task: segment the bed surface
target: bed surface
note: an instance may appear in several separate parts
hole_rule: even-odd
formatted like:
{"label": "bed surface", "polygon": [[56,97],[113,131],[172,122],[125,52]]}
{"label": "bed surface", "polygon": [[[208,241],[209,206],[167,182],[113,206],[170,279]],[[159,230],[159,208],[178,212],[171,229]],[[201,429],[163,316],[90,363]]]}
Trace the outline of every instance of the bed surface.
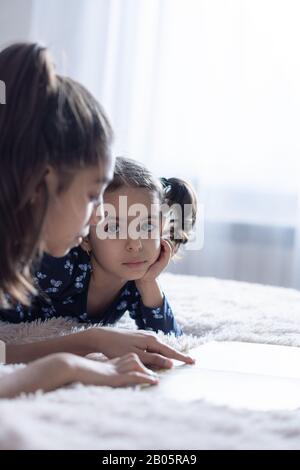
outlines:
{"label": "bed surface", "polygon": [[[278,410],[260,411],[222,406],[199,399],[179,401],[165,393],[158,393],[158,387],[148,388],[147,393],[137,387],[133,389],[113,389],[106,387],[87,387],[77,384],[46,394],[39,392],[34,395],[0,401],[0,449],[264,449],[268,448],[283,449],[300,449],[300,410]],[[186,334],[181,338],[165,337],[165,341],[183,351],[211,341],[236,341],[300,347],[300,292],[294,290],[206,278],[167,274],[161,275],[161,283],[171,303],[177,319]],[[77,329],[76,323],[65,321],[61,319],[53,319],[46,323],[11,325],[0,323],[0,337],[6,341],[30,341]],[[136,328],[133,322],[127,315],[118,325],[123,327]],[[0,374],[10,373],[15,366],[0,366]]]}

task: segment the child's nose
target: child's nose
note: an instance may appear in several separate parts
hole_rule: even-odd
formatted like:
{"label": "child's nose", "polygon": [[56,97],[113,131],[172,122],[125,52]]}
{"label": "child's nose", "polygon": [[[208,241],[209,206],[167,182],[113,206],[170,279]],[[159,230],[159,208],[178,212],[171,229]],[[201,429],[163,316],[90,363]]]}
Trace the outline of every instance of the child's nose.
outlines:
{"label": "child's nose", "polygon": [[136,252],[141,251],[142,247],[142,244],[141,239],[130,239],[130,237],[127,241],[127,245],[126,247],[128,251],[132,251]]}

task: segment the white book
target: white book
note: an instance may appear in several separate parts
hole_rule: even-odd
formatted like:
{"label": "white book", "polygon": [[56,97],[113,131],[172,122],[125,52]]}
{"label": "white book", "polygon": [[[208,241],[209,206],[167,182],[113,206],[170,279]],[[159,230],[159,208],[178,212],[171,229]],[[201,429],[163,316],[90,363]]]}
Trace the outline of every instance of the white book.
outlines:
{"label": "white book", "polygon": [[160,372],[160,382],[158,386],[151,388],[151,393],[157,393],[165,395],[171,399],[186,402],[197,400],[204,400],[215,405],[227,406],[233,408],[241,408],[255,410],[292,410],[300,407],[300,348],[294,347],[238,342],[210,342],[189,351],[189,355],[196,359],[196,365],[187,365],[175,360],[173,369]]}

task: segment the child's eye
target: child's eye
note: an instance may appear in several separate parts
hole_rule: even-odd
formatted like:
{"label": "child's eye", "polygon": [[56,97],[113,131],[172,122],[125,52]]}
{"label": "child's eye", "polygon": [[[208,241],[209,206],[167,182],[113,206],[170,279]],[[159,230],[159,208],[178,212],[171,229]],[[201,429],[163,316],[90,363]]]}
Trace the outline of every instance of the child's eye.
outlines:
{"label": "child's eye", "polygon": [[145,232],[149,232],[153,231],[156,227],[154,224],[147,222],[143,223],[142,222],[140,229]]}
{"label": "child's eye", "polygon": [[119,233],[120,229],[119,225],[115,223],[109,223],[105,226],[104,231],[109,233],[111,234],[114,234]]}

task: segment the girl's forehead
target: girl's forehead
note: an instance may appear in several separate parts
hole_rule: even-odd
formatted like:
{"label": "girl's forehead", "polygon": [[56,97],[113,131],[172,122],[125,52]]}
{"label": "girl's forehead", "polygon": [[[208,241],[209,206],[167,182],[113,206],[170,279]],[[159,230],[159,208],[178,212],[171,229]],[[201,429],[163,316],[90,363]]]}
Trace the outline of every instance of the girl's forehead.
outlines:
{"label": "girl's forehead", "polygon": [[146,188],[132,187],[123,186],[113,191],[106,191],[104,194],[104,203],[112,204],[117,208],[126,203],[128,207],[129,206],[135,204],[142,204],[150,209],[152,205],[158,205],[160,201],[158,193],[150,190]]}
{"label": "girl's forehead", "polygon": [[113,219],[117,217],[119,221],[123,220],[140,219],[151,219],[159,217],[161,204],[160,206],[159,194],[146,188],[123,187],[124,186],[115,191],[108,191],[104,196],[104,211],[108,219]]}

